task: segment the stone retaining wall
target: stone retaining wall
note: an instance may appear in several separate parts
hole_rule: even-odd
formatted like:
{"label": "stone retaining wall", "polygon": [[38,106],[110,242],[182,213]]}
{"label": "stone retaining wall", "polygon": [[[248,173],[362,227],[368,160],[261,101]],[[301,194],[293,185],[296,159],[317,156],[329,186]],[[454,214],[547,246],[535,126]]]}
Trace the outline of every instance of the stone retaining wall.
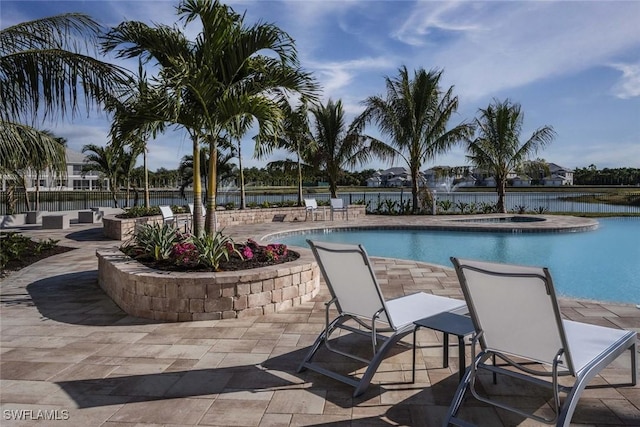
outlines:
{"label": "stone retaining wall", "polygon": [[[291,207],[289,208],[275,208],[253,209],[220,211],[216,212],[217,222],[218,229],[236,225],[246,225],[266,223],[277,221],[292,222],[305,220],[305,212],[303,207]],[[131,236],[135,228],[136,223],[162,223],[162,217],[158,216],[126,219],[115,218],[115,215],[106,215],[103,219],[103,232],[106,237],[116,240],[124,240]],[[365,213],[365,206],[361,205],[349,205],[349,220],[364,217]],[[325,209],[326,221],[330,220],[330,211],[328,207]],[[340,212],[336,220],[342,221],[342,215]],[[188,214],[177,214],[177,218]],[[321,212],[319,218],[323,217]]]}
{"label": "stone retaining wall", "polygon": [[100,287],[110,296],[119,307],[132,316],[165,321],[214,320],[268,314],[298,305],[309,300],[318,293],[320,274],[319,269],[310,252],[304,250],[298,260],[273,266],[239,271],[199,273],[167,272],[148,268],[117,250],[97,250]]}

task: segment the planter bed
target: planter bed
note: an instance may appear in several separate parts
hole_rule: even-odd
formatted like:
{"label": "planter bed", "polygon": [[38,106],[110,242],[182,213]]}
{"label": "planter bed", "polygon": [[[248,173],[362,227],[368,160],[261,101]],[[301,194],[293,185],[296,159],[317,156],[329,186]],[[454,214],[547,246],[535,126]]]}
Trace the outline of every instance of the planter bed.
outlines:
{"label": "planter bed", "polygon": [[168,272],[152,269],[141,264],[117,250],[100,250],[96,252],[99,262],[99,285],[125,313],[133,316],[164,321],[212,320],[269,314],[298,305],[309,300],[318,293],[320,271],[310,252],[304,251],[296,261],[266,267],[237,271],[197,273],[191,272]]}

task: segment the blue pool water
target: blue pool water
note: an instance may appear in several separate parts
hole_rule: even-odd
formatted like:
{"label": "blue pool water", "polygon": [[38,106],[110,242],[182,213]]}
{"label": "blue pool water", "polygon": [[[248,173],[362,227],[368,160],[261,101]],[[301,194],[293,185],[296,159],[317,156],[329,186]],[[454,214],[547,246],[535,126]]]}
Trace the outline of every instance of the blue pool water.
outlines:
{"label": "blue pool water", "polygon": [[358,243],[364,246],[369,255],[422,261],[451,267],[450,256],[549,267],[558,294],[564,296],[605,301],[640,304],[640,218],[599,218],[600,227],[593,231],[570,233],[511,233],[411,230],[375,230],[324,232],[290,235],[276,240],[289,245],[307,247],[306,239],[345,243]]}

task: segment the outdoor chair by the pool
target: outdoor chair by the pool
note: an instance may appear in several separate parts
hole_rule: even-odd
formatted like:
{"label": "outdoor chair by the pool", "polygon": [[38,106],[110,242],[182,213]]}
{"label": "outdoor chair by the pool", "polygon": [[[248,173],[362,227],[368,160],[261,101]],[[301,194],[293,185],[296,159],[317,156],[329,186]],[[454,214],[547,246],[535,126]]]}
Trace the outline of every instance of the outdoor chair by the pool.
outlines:
{"label": "outdoor chair by the pool", "polygon": [[[350,245],[308,241],[331,295],[331,300],[325,304],[325,328],[317,338],[299,367],[298,373],[307,368],[355,387],[354,396],[362,394],[367,388],[378,367],[387,353],[397,341],[414,330],[413,321],[448,311],[466,310],[464,301],[434,295],[421,292],[385,301],[366,251],[361,245]],[[314,357],[322,346],[331,351],[366,364],[366,370],[360,379],[354,376],[339,373],[329,369],[324,362],[314,362]],[[371,359],[346,351],[344,347],[340,348],[339,338],[332,339],[331,334],[341,329],[369,337],[372,353]],[[337,310],[336,317],[330,320],[332,307]],[[349,324],[344,323],[351,320],[356,322]]]}
{"label": "outdoor chair by the pool", "polygon": [[172,225],[177,228],[180,229],[181,226],[184,226],[184,232],[188,231],[190,227],[190,221],[186,218],[180,218],[175,215],[172,210],[170,206],[159,206],[161,213],[163,217],[163,224],[168,224]]}
{"label": "outdoor chair by the pool", "polygon": [[316,199],[312,198],[313,199],[304,199],[305,207],[305,222],[310,214],[311,216],[312,221],[316,219],[319,212],[317,203]]}
{"label": "outdoor chair by the pool", "polygon": [[[631,386],[636,384],[636,332],[593,325],[562,319],[549,269],[544,268],[493,263],[452,258],[475,329],[472,341],[472,364],[467,370],[456,392],[445,421],[445,425],[470,425],[456,418],[467,390],[471,390],[472,395],[481,401],[538,421],[559,426],[568,426],[582,392],[592,378],[619,356],[629,349],[631,357]],[[505,375],[552,388],[554,416],[547,418],[532,414],[480,393],[476,388],[478,372],[483,369],[496,374]],[[560,386],[557,378],[562,375],[572,376],[573,386]],[[496,366],[485,362],[494,356],[500,361]],[[481,351],[475,355],[478,342]],[[539,376],[551,377],[547,381]],[[562,402],[560,393],[566,394]],[[546,365],[551,371],[543,369]]]}
{"label": "outdoor chair by the pool", "polygon": [[343,200],[340,198],[334,198],[330,199],[330,208],[331,212],[330,214],[332,222],[334,219],[334,213],[342,213],[344,219],[345,215],[347,220],[349,219],[348,215],[348,206],[345,205]]}

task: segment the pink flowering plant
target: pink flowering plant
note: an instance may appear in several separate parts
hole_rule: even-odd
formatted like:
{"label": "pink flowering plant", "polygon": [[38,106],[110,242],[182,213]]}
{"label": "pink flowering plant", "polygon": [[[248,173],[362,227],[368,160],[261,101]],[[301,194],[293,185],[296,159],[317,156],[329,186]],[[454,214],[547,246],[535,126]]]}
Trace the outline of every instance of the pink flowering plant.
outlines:
{"label": "pink flowering plant", "polygon": [[131,257],[156,268],[167,270],[188,271],[209,271],[238,270],[269,265],[293,260],[300,256],[295,252],[289,251],[286,245],[274,243],[266,245],[261,245],[251,238],[245,243],[235,243],[230,237],[225,235],[220,231],[211,236],[207,235],[199,237],[186,233],[180,233],[173,227],[165,225],[144,225],[139,228],[130,242],[122,246],[121,250]]}
{"label": "pink flowering plant", "polygon": [[199,253],[196,247],[193,243],[186,241],[184,242],[180,242],[173,245],[172,252],[171,256],[175,263],[180,266],[190,267],[194,267],[198,265],[200,261],[199,258]]}

